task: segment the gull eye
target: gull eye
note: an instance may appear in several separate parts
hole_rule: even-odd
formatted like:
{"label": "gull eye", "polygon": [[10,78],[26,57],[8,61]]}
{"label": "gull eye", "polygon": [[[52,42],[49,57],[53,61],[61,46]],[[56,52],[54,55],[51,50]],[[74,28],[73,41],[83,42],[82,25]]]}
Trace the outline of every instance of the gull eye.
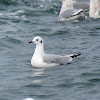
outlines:
{"label": "gull eye", "polygon": [[38,39],[35,40],[38,41]]}

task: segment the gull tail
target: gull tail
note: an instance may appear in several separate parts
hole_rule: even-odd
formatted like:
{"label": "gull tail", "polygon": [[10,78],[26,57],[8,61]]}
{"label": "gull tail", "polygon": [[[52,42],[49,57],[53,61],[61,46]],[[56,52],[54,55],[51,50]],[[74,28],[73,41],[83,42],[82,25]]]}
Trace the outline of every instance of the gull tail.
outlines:
{"label": "gull tail", "polygon": [[69,57],[76,58],[78,56],[82,55],[81,54],[80,52],[73,54]]}

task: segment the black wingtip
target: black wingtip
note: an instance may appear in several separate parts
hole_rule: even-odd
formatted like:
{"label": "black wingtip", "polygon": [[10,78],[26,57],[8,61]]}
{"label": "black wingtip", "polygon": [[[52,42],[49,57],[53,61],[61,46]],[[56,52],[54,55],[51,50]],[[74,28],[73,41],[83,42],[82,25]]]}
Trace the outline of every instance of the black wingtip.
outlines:
{"label": "black wingtip", "polygon": [[79,52],[74,54],[70,57],[74,58],[81,55],[81,53]]}
{"label": "black wingtip", "polygon": [[77,55],[80,56],[81,54],[81,52],[78,52]]}

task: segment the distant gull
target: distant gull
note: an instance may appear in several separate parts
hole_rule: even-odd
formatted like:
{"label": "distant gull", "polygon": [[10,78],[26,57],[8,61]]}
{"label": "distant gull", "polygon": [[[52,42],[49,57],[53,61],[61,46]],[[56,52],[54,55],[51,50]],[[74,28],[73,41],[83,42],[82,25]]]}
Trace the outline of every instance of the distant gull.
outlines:
{"label": "distant gull", "polygon": [[35,43],[36,45],[35,51],[32,57],[31,62],[32,66],[35,67],[51,67],[61,65],[66,65],[66,64],[71,62],[72,60],[73,59],[78,56],[82,54],[81,53],[77,53],[68,55],[62,55],[64,56],[60,55],[50,54],[45,53],[44,48],[44,43],[43,39],[39,36],[36,36],[33,40],[28,43]]}
{"label": "distant gull", "polygon": [[23,100],[35,100],[31,98],[30,98],[26,98]]}
{"label": "distant gull", "polygon": [[77,20],[84,19],[86,14],[90,13],[89,12],[89,3],[85,2],[78,2],[74,0],[60,0],[62,3],[62,5],[59,16],[59,21],[68,21],[72,20],[70,21]]}
{"label": "distant gull", "polygon": [[92,18],[100,18],[100,0],[90,0],[90,9],[89,16]]}

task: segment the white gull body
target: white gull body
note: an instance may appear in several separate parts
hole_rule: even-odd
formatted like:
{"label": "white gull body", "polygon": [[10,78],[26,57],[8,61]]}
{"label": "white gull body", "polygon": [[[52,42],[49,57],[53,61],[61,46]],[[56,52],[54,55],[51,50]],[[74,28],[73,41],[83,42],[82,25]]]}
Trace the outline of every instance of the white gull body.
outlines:
{"label": "white gull body", "polygon": [[64,56],[52,54],[48,54],[44,52],[44,43],[42,38],[38,36],[37,36],[30,42],[28,43],[35,43],[36,45],[36,47],[33,55],[31,61],[32,66],[35,67],[51,67],[60,65],[64,65],[71,62],[73,58],[74,58],[80,55],[80,53],[77,53],[68,55],[64,55]]}
{"label": "white gull body", "polygon": [[90,0],[90,9],[89,16],[92,18],[100,18],[100,0]]}

